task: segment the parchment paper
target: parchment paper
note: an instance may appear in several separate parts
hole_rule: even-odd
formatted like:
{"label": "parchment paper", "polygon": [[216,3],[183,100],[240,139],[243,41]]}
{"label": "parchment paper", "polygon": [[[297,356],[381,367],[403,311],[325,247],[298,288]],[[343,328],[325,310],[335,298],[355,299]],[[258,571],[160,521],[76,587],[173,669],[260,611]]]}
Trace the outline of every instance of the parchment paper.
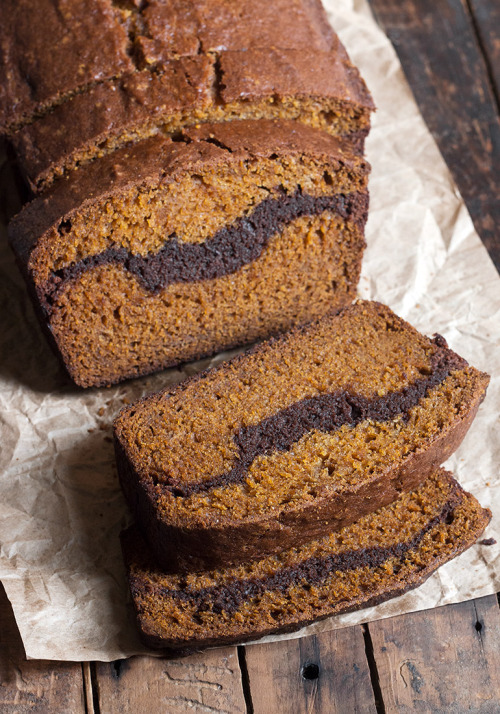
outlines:
{"label": "parchment paper", "polygon": [[[111,660],[145,651],[138,641],[126,589],[118,538],[129,517],[119,488],[113,457],[110,424],[122,405],[221,359],[200,363],[108,389],[81,392],[69,386],[38,327],[21,278],[2,236],[0,251],[2,328],[0,335],[0,577],[10,598],[28,657],[64,660]],[[493,375],[487,398],[462,447],[448,464],[462,483],[493,511],[493,521],[485,535],[500,540],[500,446],[498,442],[500,350],[500,279],[476,233],[451,177],[415,105],[392,47],[375,23],[364,0],[326,0],[331,20],[373,93],[378,109],[366,150],[373,167],[366,254],[360,291],[362,297],[380,299],[429,335],[439,331],[469,362]],[[292,637],[490,594],[500,590],[500,545],[478,545],[438,571],[423,587],[381,606],[320,622]]]}

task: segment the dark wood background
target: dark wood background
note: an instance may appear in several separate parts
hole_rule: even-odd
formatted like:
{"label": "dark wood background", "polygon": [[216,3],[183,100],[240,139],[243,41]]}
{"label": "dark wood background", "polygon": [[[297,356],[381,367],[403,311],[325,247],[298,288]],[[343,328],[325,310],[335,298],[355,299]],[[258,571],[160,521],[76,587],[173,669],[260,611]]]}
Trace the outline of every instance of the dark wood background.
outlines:
{"label": "dark wood background", "polygon": [[[191,713],[196,714],[292,714],[311,713],[324,714],[429,712],[433,714],[500,713],[500,611],[496,596],[281,643],[219,649],[176,661],[142,657],[110,663],[57,663],[25,660],[22,645],[6,595],[0,593],[0,711],[9,714],[31,712],[61,714]],[[500,204],[497,198],[500,172],[500,0],[371,0],[373,11],[396,48],[424,118],[437,141],[471,213],[474,223],[496,266],[500,270]]]}

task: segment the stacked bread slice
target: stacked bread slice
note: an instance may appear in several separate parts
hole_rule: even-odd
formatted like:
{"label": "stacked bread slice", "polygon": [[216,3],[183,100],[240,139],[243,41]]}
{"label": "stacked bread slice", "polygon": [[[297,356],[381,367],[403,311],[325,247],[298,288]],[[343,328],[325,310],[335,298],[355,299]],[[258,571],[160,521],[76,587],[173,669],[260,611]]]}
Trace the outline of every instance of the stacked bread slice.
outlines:
{"label": "stacked bread slice", "polygon": [[414,491],[403,495],[392,504],[361,518],[348,527],[267,557],[233,566],[196,573],[167,573],[158,567],[139,530],[133,527],[123,533],[122,542],[138,624],[144,643],[151,648],[183,650],[248,641],[272,634],[286,633],[327,617],[378,604],[419,586],[439,567],[472,545],[489,522],[490,514],[446,472],[441,469],[434,473]]}
{"label": "stacked bread slice", "polygon": [[20,169],[37,196],[11,224],[10,239],[45,331],[73,380],[82,387],[106,385],[274,334],[348,304],[354,298],[363,250],[368,201],[367,184],[368,165],[361,156],[374,105],[364,83],[329,24],[319,0],[257,0],[248,4],[229,0],[151,1],[71,0],[61,12],[51,0],[7,1],[2,4],[0,28],[6,79],[0,90],[0,126],[14,149]]}
{"label": "stacked bread slice", "polygon": [[427,339],[381,304],[359,302],[338,313],[266,343],[223,365],[126,408],[115,422],[117,460],[122,487],[139,526],[125,534],[123,544],[138,621],[147,643],[164,647],[189,647],[238,641],[302,626],[307,622],[392,597],[423,582],[433,570],[472,544],[484,529],[490,516],[438,466],[460,445],[485,394],[488,378],[449,349],[442,338]]}

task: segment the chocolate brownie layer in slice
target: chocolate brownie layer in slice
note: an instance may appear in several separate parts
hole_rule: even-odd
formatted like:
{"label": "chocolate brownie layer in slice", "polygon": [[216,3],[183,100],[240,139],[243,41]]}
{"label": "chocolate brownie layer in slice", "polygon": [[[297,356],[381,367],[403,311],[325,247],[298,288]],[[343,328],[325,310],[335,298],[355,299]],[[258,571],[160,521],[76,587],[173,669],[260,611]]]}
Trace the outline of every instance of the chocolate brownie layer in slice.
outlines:
{"label": "chocolate brownie layer in slice", "polygon": [[271,634],[292,631],[322,618],[376,604],[401,594],[421,584],[440,566],[471,546],[483,531],[492,516],[447,473],[441,470],[428,478],[416,491],[402,495],[397,501],[337,532],[266,558],[236,567],[185,575],[164,574],[155,563],[138,530],[134,527],[123,534],[122,542],[132,596],[142,637],[147,646],[158,648],[195,648],[247,641]]}
{"label": "chocolate brownie layer in slice", "polygon": [[331,28],[319,0],[254,0],[250,3],[192,0],[180,3],[156,0],[140,3],[103,0],[67,0],[64,12],[58,12],[52,0],[4,0],[0,9],[0,73],[3,65],[6,80],[0,87],[0,126],[11,137],[21,166],[34,188],[44,187],[56,176],[133,141],[156,134],[168,134],[198,123],[244,119],[296,119],[338,135],[347,136],[361,146],[368,131],[373,103],[363,81]]}
{"label": "chocolate brownie layer in slice", "polygon": [[81,386],[106,385],[280,332],[353,301],[364,247],[364,228],[368,204],[366,162],[328,134],[297,123],[259,121],[207,125],[187,131],[175,141],[159,137],[146,140],[79,170],[28,205],[10,225],[11,242],[51,337],[72,378]]}
{"label": "chocolate brownie layer in slice", "polygon": [[125,408],[114,424],[119,475],[127,500],[159,563],[165,569],[195,570],[248,560],[288,548],[344,526],[394,500],[400,492],[414,488],[459,446],[487,390],[488,378],[449,349],[441,336],[429,340],[379,303],[361,302],[263,345],[212,370]]}

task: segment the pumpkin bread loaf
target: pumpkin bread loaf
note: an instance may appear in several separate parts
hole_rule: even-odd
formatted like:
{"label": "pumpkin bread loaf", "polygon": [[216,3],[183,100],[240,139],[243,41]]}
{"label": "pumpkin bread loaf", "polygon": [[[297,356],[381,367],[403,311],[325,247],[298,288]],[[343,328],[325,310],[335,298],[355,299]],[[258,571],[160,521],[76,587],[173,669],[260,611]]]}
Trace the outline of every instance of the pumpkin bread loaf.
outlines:
{"label": "pumpkin bread loaf", "polygon": [[120,479],[127,501],[160,566],[165,570],[199,570],[258,559],[339,529],[393,501],[400,492],[415,488],[459,446],[485,394],[489,377],[473,368],[447,347],[443,337],[426,338],[379,303],[359,302],[336,314],[256,347],[248,353],[126,408],[115,421],[115,441]]}
{"label": "pumpkin bread loaf", "polygon": [[0,130],[9,137],[17,153],[19,165],[35,190],[45,187],[56,177],[134,141],[154,135],[169,135],[191,125],[240,119],[296,119],[339,136],[347,137],[361,148],[368,130],[373,103],[364,83],[330,25],[319,0],[254,0],[245,3],[234,0],[148,0],[147,4],[136,0],[66,0],[63,8],[53,0],[2,0],[0,11],[0,73],[6,79],[0,85]]}
{"label": "pumpkin bread loaf", "polygon": [[376,604],[403,593],[421,584],[439,567],[472,545],[482,533],[492,516],[446,472],[438,470],[413,492],[404,494],[399,499],[338,532],[326,535],[271,556],[245,564],[188,575],[163,573],[155,563],[138,530],[134,527],[123,534],[122,543],[133,601],[141,634],[146,645],[155,648],[196,648],[247,641],[271,634],[292,631],[319,619]]}
{"label": "pumpkin bread loaf", "polygon": [[359,155],[330,135],[295,122],[241,121],[187,130],[174,141],[164,137],[152,137],[78,170],[26,206],[10,225],[11,243],[32,293],[41,319],[73,380],[82,387],[106,385],[261,338],[315,318],[351,302],[355,296],[364,244],[364,229],[368,205],[368,165]]}

